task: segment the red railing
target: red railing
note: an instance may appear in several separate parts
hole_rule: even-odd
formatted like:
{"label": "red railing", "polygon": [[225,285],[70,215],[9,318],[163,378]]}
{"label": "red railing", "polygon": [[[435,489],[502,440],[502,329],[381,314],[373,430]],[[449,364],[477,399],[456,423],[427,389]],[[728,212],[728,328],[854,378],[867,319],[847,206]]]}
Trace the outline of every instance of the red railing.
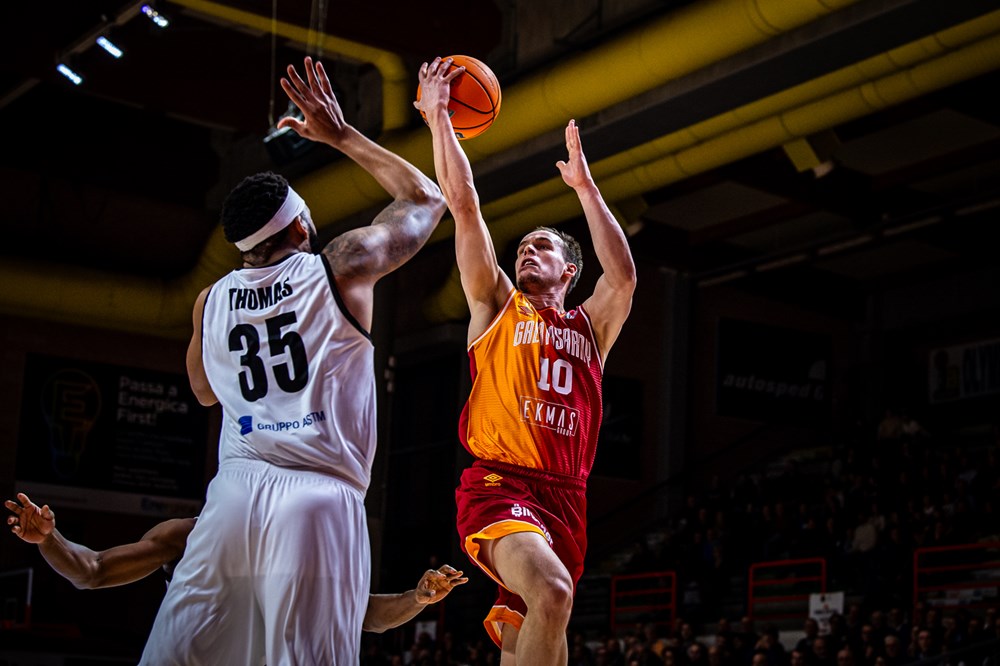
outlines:
{"label": "red railing", "polygon": [[610,615],[612,635],[617,635],[620,627],[632,627],[638,621],[649,622],[671,629],[676,615],[677,593],[676,574],[672,571],[612,576],[611,583]]}
{"label": "red railing", "polygon": [[917,548],[913,554],[913,595],[914,611],[918,609],[920,604],[951,609],[962,608],[980,608],[996,606],[1000,595],[1000,541],[958,545]]}
{"label": "red railing", "polygon": [[[807,615],[810,593],[826,593],[827,575],[825,558],[805,558],[772,561],[755,563],[750,566],[747,587],[748,598],[747,613],[751,619],[769,620],[800,619]],[[761,606],[770,606],[772,610],[767,613]]]}

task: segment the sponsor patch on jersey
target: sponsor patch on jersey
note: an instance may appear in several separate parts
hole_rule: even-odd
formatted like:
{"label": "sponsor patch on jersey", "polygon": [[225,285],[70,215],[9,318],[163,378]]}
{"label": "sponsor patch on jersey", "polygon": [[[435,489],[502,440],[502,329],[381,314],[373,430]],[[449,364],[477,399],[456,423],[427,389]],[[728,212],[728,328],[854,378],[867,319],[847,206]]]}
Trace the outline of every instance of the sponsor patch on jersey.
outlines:
{"label": "sponsor patch on jersey", "polygon": [[572,436],[576,434],[580,416],[578,410],[567,406],[549,402],[532,397],[520,396],[520,416],[522,421],[534,426],[544,427],[555,431],[561,435]]}
{"label": "sponsor patch on jersey", "polygon": [[503,477],[495,473],[491,473],[483,477],[486,487],[498,487],[501,485],[500,482]]}
{"label": "sponsor patch on jersey", "polygon": [[239,417],[238,422],[241,425],[240,432],[241,435],[246,435],[252,432],[253,428],[252,421],[252,416],[247,415]]}

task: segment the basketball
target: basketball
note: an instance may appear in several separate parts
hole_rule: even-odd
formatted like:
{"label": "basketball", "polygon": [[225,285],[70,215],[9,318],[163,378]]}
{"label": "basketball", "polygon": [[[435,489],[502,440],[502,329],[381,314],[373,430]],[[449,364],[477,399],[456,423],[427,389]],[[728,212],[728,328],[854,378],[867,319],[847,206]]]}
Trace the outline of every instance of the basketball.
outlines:
{"label": "basketball", "polygon": [[[463,65],[467,70],[452,81],[450,99],[448,107],[451,121],[456,137],[460,140],[472,138],[481,134],[496,120],[501,104],[501,90],[496,76],[486,64],[473,57],[461,55],[453,55],[452,69]],[[419,102],[421,91],[418,85],[416,96]],[[421,115],[426,119],[422,110]]]}

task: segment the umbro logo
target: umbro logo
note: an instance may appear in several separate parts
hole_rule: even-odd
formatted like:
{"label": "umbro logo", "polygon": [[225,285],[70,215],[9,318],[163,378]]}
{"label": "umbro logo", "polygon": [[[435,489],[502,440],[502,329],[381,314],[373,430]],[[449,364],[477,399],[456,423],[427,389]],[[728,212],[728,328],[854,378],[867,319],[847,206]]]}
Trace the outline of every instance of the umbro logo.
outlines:
{"label": "umbro logo", "polygon": [[485,484],[486,487],[498,487],[502,484],[499,483],[503,477],[495,473],[491,473],[483,478],[486,483]]}
{"label": "umbro logo", "polygon": [[530,306],[522,304],[518,306],[518,312],[523,315],[530,317],[534,316],[534,311]]}

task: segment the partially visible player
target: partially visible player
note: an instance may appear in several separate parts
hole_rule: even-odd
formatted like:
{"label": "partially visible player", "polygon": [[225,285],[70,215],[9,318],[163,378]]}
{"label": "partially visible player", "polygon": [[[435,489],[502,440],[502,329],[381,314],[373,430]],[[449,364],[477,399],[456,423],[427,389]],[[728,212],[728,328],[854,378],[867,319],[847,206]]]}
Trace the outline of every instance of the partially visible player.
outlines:
{"label": "partially visible player", "polygon": [[[174,565],[183,554],[188,535],[196,522],[195,518],[171,519],[158,524],[149,530],[139,541],[97,551],[68,540],[56,528],[55,514],[48,505],[38,507],[25,493],[17,493],[17,501],[7,500],[3,503],[13,513],[6,519],[13,533],[26,542],[37,545],[40,553],[53,569],[79,589],[97,589],[123,585],[140,580],[162,567],[169,581]],[[405,623],[414,617],[427,605],[441,601],[457,586],[469,581],[461,572],[446,564],[437,569],[424,572],[415,589],[403,593],[370,595],[363,625],[365,631],[380,633]]]}
{"label": "partially visible player", "polygon": [[450,59],[437,59],[420,67],[421,100],[415,105],[424,113],[431,130],[436,174],[454,219],[457,262],[470,312],[468,343],[473,385],[460,425],[460,439],[476,460],[462,475],[457,493],[459,537],[467,556],[500,585],[499,598],[485,621],[487,631],[501,648],[503,666],[568,662],[567,628],[576,584],[582,574],[586,545],[586,481],[594,461],[602,410],[601,385],[604,363],[630,311],[637,276],[628,243],[592,179],[574,120],[564,129],[568,158],[556,164],[563,180],[578,196],[602,272],[591,295],[572,311],[564,310],[565,297],[578,280],[582,264],[579,244],[565,232],[539,227],[522,238],[517,251],[514,283],[499,267],[490,234],[482,215],[469,161],[452,131],[447,109],[451,84],[462,68],[449,72]]}

